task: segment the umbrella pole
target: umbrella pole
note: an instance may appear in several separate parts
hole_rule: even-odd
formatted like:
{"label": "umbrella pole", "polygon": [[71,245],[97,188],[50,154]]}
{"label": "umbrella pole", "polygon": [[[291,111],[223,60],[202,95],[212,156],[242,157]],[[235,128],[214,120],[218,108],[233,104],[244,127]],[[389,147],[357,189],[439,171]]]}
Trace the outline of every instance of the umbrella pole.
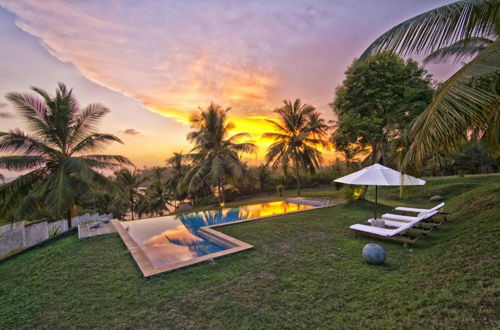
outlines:
{"label": "umbrella pole", "polygon": [[377,215],[378,201],[378,187],[376,184],[375,189],[375,215],[374,219],[376,220],[377,219]]}

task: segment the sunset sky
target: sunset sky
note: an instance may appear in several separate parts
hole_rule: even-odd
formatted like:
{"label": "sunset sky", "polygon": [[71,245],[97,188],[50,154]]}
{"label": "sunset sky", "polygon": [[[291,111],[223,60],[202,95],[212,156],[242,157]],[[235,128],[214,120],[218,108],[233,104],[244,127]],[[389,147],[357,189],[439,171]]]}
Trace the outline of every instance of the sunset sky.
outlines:
{"label": "sunset sky", "polygon": [[[190,147],[185,138],[189,128],[187,121],[192,112],[213,102],[232,108],[229,116],[236,125],[236,131],[245,131],[253,134],[260,147],[258,158],[265,152],[266,143],[259,138],[269,128],[263,118],[272,116],[272,110],[281,104],[282,100],[299,98],[317,107],[328,120],[334,118],[327,104],[333,100],[335,87],[343,81],[345,68],[378,36],[392,26],[412,16],[451,1],[421,0],[236,1],[100,1],[10,1],[0,0],[0,132],[24,126],[4,97],[10,91],[27,92],[30,86],[41,87],[53,92],[59,80],[71,87],[82,105],[98,101],[112,110],[102,122],[100,131],[118,135],[126,145],[113,145],[106,152],[126,155],[139,167],[163,164],[173,151],[188,151]],[[446,79],[453,70],[452,65],[428,65],[428,70],[439,80]],[[327,160],[335,157],[330,153]]]}

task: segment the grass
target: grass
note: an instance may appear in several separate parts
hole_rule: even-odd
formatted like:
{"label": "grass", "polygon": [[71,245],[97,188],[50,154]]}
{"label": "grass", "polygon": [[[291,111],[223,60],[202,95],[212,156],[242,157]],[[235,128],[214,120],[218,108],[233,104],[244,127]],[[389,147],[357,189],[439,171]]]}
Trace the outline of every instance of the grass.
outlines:
{"label": "grass", "polygon": [[[327,208],[224,227],[221,231],[256,246],[253,250],[147,279],[142,276],[117,234],[78,242],[76,235],[70,235],[0,263],[0,328],[225,328],[415,328],[492,329],[500,327],[500,312],[499,299],[500,287],[498,261],[500,223],[498,219],[500,200],[499,176],[431,180],[428,185],[414,189],[411,200],[429,205],[428,197],[437,193],[447,198],[447,211],[454,213],[451,220],[411,249],[405,249],[399,244],[363,238],[354,238],[347,229],[349,225],[367,219],[372,213],[372,202],[359,201]],[[361,258],[361,248],[370,241],[384,246],[388,257],[386,266],[378,267],[365,264]],[[410,197],[398,201],[398,188],[381,188],[378,195],[390,204],[408,204]],[[382,211],[390,210],[388,206],[381,206]]]}

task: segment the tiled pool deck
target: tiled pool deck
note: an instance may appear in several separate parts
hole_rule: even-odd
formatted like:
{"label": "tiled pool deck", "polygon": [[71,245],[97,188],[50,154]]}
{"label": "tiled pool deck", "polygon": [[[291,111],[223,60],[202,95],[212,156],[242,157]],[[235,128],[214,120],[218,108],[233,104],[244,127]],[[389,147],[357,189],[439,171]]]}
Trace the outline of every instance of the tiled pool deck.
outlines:
{"label": "tiled pool deck", "polygon": [[253,246],[249,244],[224,234],[214,229],[214,228],[263,219],[268,218],[287,215],[319,209],[333,206],[339,203],[330,203],[332,204],[317,207],[310,209],[294,211],[284,214],[260,217],[256,218],[239,220],[225,223],[210,225],[201,228],[199,232],[206,239],[223,246],[228,247],[228,249],[183,261],[160,267],[154,267],[153,265],[137,242],[131,237],[127,231],[118,220],[112,220],[111,222],[127,247],[142,273],[146,277],[150,277],[159,274],[187,267],[205,261],[207,261],[226,256],[253,248]]}

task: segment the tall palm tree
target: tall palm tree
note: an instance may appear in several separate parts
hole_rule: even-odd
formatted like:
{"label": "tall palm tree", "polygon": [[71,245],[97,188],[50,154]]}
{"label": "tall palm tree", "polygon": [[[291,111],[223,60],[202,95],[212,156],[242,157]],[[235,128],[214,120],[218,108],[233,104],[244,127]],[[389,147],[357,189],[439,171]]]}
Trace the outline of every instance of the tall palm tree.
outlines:
{"label": "tall palm tree", "polygon": [[139,200],[142,196],[139,191],[139,187],[146,179],[139,171],[135,170],[131,171],[130,169],[126,168],[115,173],[115,181],[121,189],[122,194],[130,210],[131,214],[131,219],[134,220],[134,213]]}
{"label": "tall palm tree", "polygon": [[17,171],[30,171],[0,188],[0,200],[5,201],[0,207],[0,217],[8,213],[18,218],[23,218],[42,212],[47,213],[55,217],[67,216],[69,226],[71,217],[81,197],[110,185],[110,181],[98,171],[100,170],[119,167],[132,163],[124,156],[93,154],[111,142],[123,143],[116,136],[96,132],[96,126],[103,116],[110,111],[101,104],[92,104],[81,108],[70,89],[60,82],[54,96],[40,88],[31,87],[38,95],[15,93],[6,94],[7,99],[14,104],[19,114],[27,123],[30,133],[26,133],[19,129],[14,129],[7,132],[0,132],[0,151],[15,154],[0,157],[0,168]]}
{"label": "tall palm tree", "polygon": [[300,195],[300,170],[307,170],[313,173],[319,167],[322,160],[321,152],[317,147],[328,147],[328,142],[322,138],[326,133],[326,128],[318,128],[317,123],[319,119],[314,119],[317,113],[314,107],[310,105],[301,103],[300,99],[296,99],[294,103],[285,100],[283,107],[279,108],[274,111],[280,117],[279,121],[272,120],[268,120],[273,126],[276,132],[268,132],[263,134],[263,138],[269,138],[275,141],[268,147],[265,160],[267,164],[272,163],[274,167],[282,167],[286,171],[289,166],[294,167],[297,185],[297,194]]}
{"label": "tall palm tree", "polygon": [[191,161],[193,165],[186,173],[182,182],[187,185],[188,191],[194,191],[206,182],[217,189],[219,203],[222,204],[224,200],[224,185],[229,181],[241,177],[243,168],[243,164],[241,160],[241,154],[255,152],[256,146],[252,141],[241,142],[242,139],[246,139],[251,136],[247,133],[239,133],[229,136],[230,131],[235,128],[234,124],[228,121],[227,114],[230,109],[223,109],[218,105],[212,103],[207,109],[196,115],[191,118],[191,127],[194,129],[188,134],[187,139],[195,145],[189,153],[183,156]]}
{"label": "tall palm tree", "polygon": [[500,131],[500,113],[499,109],[500,71],[500,15],[499,10],[500,4],[499,0],[465,0],[451,3],[418,15],[403,22],[386,32],[371,44],[361,57],[362,60],[373,53],[385,50],[391,50],[405,55],[413,52],[431,54],[428,59],[472,59],[441,85],[430,105],[413,123],[408,133],[411,144],[404,160],[404,166],[415,162],[419,163],[425,158],[443,150],[449,154],[459,143],[467,138],[467,132],[478,128],[482,133],[483,139],[497,152],[499,151]]}

